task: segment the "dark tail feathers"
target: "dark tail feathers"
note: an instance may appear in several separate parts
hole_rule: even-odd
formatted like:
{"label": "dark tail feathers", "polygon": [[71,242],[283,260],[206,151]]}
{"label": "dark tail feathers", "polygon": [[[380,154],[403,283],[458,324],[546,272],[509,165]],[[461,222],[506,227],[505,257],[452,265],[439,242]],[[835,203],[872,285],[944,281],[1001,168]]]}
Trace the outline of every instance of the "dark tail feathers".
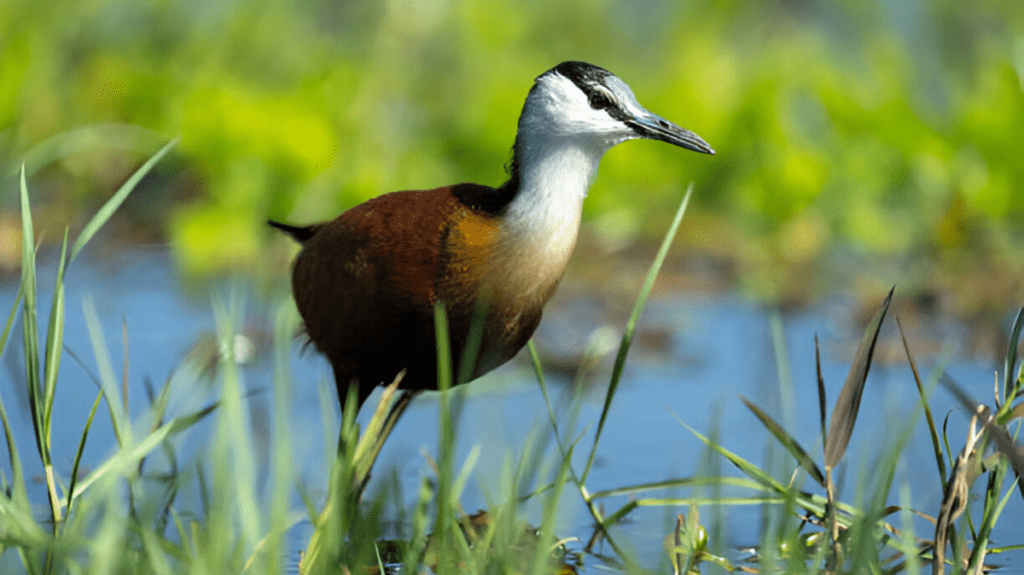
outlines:
{"label": "dark tail feathers", "polygon": [[300,243],[304,243],[310,239],[316,232],[319,227],[318,225],[304,226],[294,226],[267,219],[267,224],[286,233]]}

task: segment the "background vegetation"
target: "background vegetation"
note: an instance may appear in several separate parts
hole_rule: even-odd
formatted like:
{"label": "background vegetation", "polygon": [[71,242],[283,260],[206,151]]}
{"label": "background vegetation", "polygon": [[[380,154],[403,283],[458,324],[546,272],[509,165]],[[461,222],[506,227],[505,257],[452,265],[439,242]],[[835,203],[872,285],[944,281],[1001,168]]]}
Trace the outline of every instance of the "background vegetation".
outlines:
{"label": "background vegetation", "polygon": [[[302,222],[321,220],[379,193],[465,181],[501,184],[518,114],[533,77],[564,59],[582,59],[607,67],[630,83],[645,106],[701,134],[720,154],[711,159],[653,143],[631,143],[610,151],[587,203],[586,251],[602,258],[662,234],[685,183],[696,181],[697,197],[682,235],[691,246],[687,258],[702,253],[722,266],[727,284],[775,300],[798,298],[836,278],[852,286],[851,270],[876,265],[865,286],[872,297],[891,284],[953,293],[967,310],[994,303],[1005,312],[1009,295],[1021,293],[1024,151],[1017,131],[1024,123],[1024,13],[1016,0],[869,2],[831,0],[758,3],[738,2],[498,1],[342,2],[126,1],[46,3],[15,0],[0,4],[0,158],[11,181],[24,158],[41,231],[89,213],[169,137],[181,135],[181,144],[130,199],[111,236],[145,242],[169,242],[182,272],[193,277],[234,268],[268,270],[267,246],[280,255],[270,263],[276,276],[290,253],[262,224],[267,216]],[[1,198],[3,237],[17,237],[16,193]],[[17,267],[17,242],[2,246],[4,266]]]}
{"label": "background vegetation", "polygon": [[[279,571],[284,527],[319,514],[313,503],[304,515],[291,512],[287,428],[283,412],[275,411],[273,476],[260,491],[244,471],[253,465],[237,367],[225,360],[210,408],[168,415],[162,390],[142,424],[158,422],[143,432],[130,424],[100,330],[91,326],[103,402],[118,433],[118,452],[84,476],[52,466],[50,424],[63,338],[62,271],[54,291],[43,347],[37,318],[32,229],[56,245],[66,222],[77,222],[71,238],[92,237],[87,222],[138,166],[175,135],[182,139],[149,173],[103,232],[107,240],[170,244],[183,277],[197,277],[240,268],[280,280],[292,247],[262,225],[267,216],[300,222],[323,219],[380,192],[464,181],[501,183],[522,101],[533,77],[564,59],[584,59],[621,74],[649,108],[703,135],[720,153],[712,159],[651,143],[631,143],[610,151],[588,203],[584,256],[633,255],[665,230],[687,181],[697,190],[683,229],[686,261],[710,261],[729,285],[775,301],[801,298],[835,278],[877,297],[880,285],[953,294],[963,310],[1015,308],[1021,293],[1024,209],[1018,190],[1024,171],[1017,131],[1024,123],[1024,13],[1017,0],[981,0],[965,6],[952,0],[636,3],[617,0],[553,3],[534,0],[389,2],[135,0],[50,3],[9,0],[0,3],[0,163],[12,193],[0,195],[0,262],[22,271],[21,291],[0,338],[2,352],[20,309],[35,447],[44,468],[49,517],[41,519],[27,496],[25,475],[0,402],[11,471],[1,482],[8,529],[0,545],[17,550],[24,570],[35,573],[68,564],[73,572],[128,570],[165,573],[184,566],[199,571]],[[209,473],[198,463],[194,475],[151,471],[157,446],[169,462],[177,457],[168,439],[208,416],[217,425]],[[973,549],[985,551],[988,532],[1009,496],[1004,465],[993,468]],[[875,527],[893,478],[883,474],[851,549],[873,551],[875,540],[859,536]],[[800,549],[805,522],[790,514],[775,533],[766,528],[766,548]],[[439,538],[455,533],[456,488],[435,504]],[[1016,331],[1004,370],[1005,408],[1017,412]],[[210,485],[199,511],[173,505],[184,482]],[[285,373],[293,325],[281,320],[275,333],[275,368]],[[217,303],[220,350],[234,338],[237,309]],[[358,532],[361,510],[349,504],[342,527]],[[428,517],[426,498],[415,514],[418,546]],[[377,533],[368,532],[351,546],[368,556]],[[451,461],[442,460],[442,485],[458,485]],[[689,552],[699,547],[699,523],[690,513]],[[287,397],[286,376],[275,379],[275,398]],[[886,453],[886,469],[897,465],[899,448]],[[776,491],[795,502],[799,485]],[[685,548],[681,518],[673,549]],[[910,530],[902,552],[916,557]],[[876,558],[862,552],[855,565],[875,564]],[[626,508],[604,518],[611,524],[630,513]],[[829,547],[807,550],[821,563]],[[85,443],[89,422],[80,436],[57,439]],[[343,486],[348,476],[337,471],[331,484]],[[29,182],[14,185],[23,164]],[[177,378],[196,378],[185,363]],[[34,220],[26,218],[30,188]],[[558,481],[574,482],[564,466]],[[19,212],[19,187],[27,209]],[[968,461],[975,439],[962,452]]]}

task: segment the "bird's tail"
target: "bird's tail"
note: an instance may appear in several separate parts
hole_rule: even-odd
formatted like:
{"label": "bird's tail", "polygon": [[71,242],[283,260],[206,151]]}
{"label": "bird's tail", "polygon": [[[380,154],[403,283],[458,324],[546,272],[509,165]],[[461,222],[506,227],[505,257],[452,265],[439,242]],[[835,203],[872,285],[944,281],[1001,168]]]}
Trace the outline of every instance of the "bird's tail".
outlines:
{"label": "bird's tail", "polygon": [[304,243],[314,236],[320,225],[302,226],[294,226],[267,219],[267,224],[286,233],[300,243]]}

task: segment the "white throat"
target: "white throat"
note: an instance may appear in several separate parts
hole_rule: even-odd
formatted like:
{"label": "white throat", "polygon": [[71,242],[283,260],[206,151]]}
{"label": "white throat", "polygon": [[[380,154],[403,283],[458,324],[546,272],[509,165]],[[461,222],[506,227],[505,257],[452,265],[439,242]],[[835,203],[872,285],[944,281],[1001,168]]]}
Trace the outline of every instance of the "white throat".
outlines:
{"label": "white throat", "polygon": [[606,150],[581,147],[578,142],[526,138],[522,143],[521,149],[517,150],[520,189],[508,207],[505,217],[509,230],[521,238],[544,244],[568,245],[570,252],[574,244],[580,221],[583,201],[596,173],[601,157]]}

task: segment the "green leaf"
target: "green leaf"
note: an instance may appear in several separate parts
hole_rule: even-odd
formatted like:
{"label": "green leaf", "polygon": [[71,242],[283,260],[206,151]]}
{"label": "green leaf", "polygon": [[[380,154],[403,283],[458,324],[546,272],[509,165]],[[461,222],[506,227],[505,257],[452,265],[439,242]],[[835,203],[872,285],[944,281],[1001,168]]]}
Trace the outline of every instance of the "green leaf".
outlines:
{"label": "green leaf", "polygon": [[759,483],[765,489],[781,494],[787,491],[784,485],[759,468],[754,464],[749,462],[737,454],[729,450],[701,434],[684,422],[679,422],[683,425],[694,435],[708,446],[719,453],[731,462],[745,474],[752,479]]}
{"label": "green leaf", "polygon": [[814,461],[796,440],[766,413],[753,403],[742,396],[740,398],[762,423],[786,448],[819,485],[825,488],[825,477]]}
{"label": "green leaf", "polygon": [[[722,455],[770,494],[774,493],[779,495],[779,503],[791,498],[798,505],[820,516],[824,516],[826,510],[827,500],[823,497],[791,489],[774,479],[771,475],[724,447],[701,434],[683,422],[679,422],[694,435],[712,449]],[[850,524],[855,510],[848,505],[837,503],[838,508],[850,514],[850,516],[842,515],[837,517],[838,521],[845,526]],[[772,500],[769,496],[766,500]]]}
{"label": "green leaf", "polygon": [[19,283],[19,289],[13,304],[3,331],[0,335],[0,356],[2,356],[6,348],[6,344],[8,340],[9,333],[21,304],[23,292],[22,291],[22,287]]}
{"label": "green leaf", "polygon": [[90,429],[96,412],[103,396],[102,389],[97,395],[88,417],[81,436],[78,448],[75,455],[67,494],[65,515],[70,514],[72,503],[74,496],[81,460],[88,435]]}
{"label": "green leaf", "polygon": [[1014,392],[1014,372],[1016,365],[1018,348],[1022,331],[1024,328],[1024,307],[1019,309],[1015,318],[1009,339],[1007,353],[1004,365],[1004,403],[1008,404],[1012,403],[1015,397]]}
{"label": "green leaf", "polygon": [[898,316],[896,319],[902,342],[914,379],[928,427],[932,442],[933,450],[933,454],[936,460],[939,476],[940,486],[946,475],[946,468],[941,445],[937,429],[917,367]]}
{"label": "green leaf", "polygon": [[64,319],[65,315],[64,294],[64,275],[66,264],[68,233],[65,229],[61,255],[58,264],[57,276],[50,313],[45,351],[44,370],[43,419],[42,419],[46,448],[49,452],[51,439],[50,426],[58,372],[63,348]]}
{"label": "green leaf", "polygon": [[41,384],[38,343],[34,234],[24,166],[22,165],[20,181],[22,227],[22,270],[21,285],[24,305],[23,328],[24,356],[30,408],[38,453],[44,466],[49,465],[49,455],[43,440],[42,409],[41,400],[39,396]]}
{"label": "green leaf", "polygon": [[580,484],[585,484],[595,456],[600,438],[620,379],[636,325],[645,307],[647,299],[654,285],[656,279],[678,230],[693,192],[694,187],[692,182],[687,189],[670,226],[664,237],[654,260],[648,272],[638,298],[633,308],[617,353],[609,385],[591,449],[589,453],[587,463],[579,481]]}
{"label": "green leaf", "polygon": [[72,498],[77,499],[91,486],[100,479],[109,474],[126,475],[136,473],[138,462],[164,441],[190,428],[213,412],[219,406],[218,402],[188,414],[175,418],[155,430],[133,445],[126,445],[97,468],[86,478],[79,485]]}
{"label": "green leaf", "polygon": [[24,476],[24,471],[2,399],[0,397],[0,419],[4,428],[5,437],[7,444],[12,477],[12,486],[10,499],[14,505],[31,513],[31,504],[28,498]]}
{"label": "green leaf", "polygon": [[164,136],[154,131],[136,125],[117,123],[98,123],[78,127],[61,132],[36,144],[24,154],[24,162],[28,174],[34,174],[43,168],[56,161],[72,155],[97,149],[112,149],[145,152],[164,141]]}
{"label": "green leaf", "polygon": [[895,288],[893,287],[870,323],[854,357],[849,374],[834,408],[825,447],[825,465],[827,469],[834,468],[842,458],[849,443],[857,417],[860,403],[880,329],[886,312],[890,304]]}
{"label": "green leaf", "polygon": [[100,383],[109,410],[114,433],[119,445],[124,447],[134,444],[130,418],[121,399],[113,369],[108,356],[104,338],[95,306],[91,298],[87,297],[83,300],[83,311],[87,328],[99,371]]}
{"label": "green leaf", "polygon": [[180,138],[175,138],[166,144],[131,175],[117,191],[97,212],[85,226],[72,248],[69,263],[74,260],[81,250],[95,234],[110,218],[144,176],[153,168],[158,161],[166,155],[173,146],[177,144]]}

